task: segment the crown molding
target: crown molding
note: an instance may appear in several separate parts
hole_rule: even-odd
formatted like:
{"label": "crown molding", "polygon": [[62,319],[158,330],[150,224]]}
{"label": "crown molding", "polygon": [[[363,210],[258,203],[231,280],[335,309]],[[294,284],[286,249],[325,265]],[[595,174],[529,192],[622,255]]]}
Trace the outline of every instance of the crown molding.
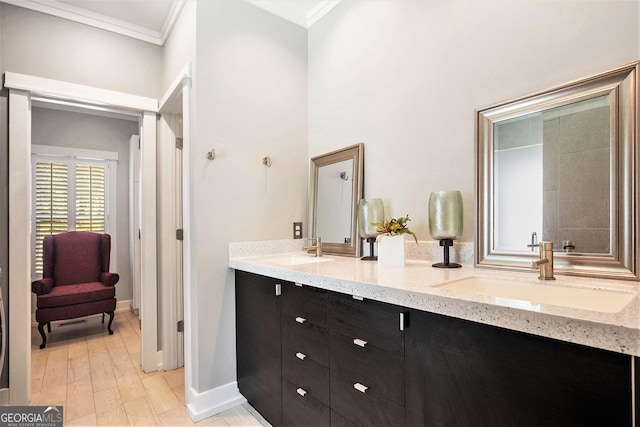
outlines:
{"label": "crown molding", "polygon": [[325,0],[318,2],[318,4],[307,13],[307,28],[309,28],[327,14],[335,7],[339,4],[341,0]]}
{"label": "crown molding", "polygon": [[247,2],[304,28],[308,29],[341,2],[341,0],[326,0],[316,1],[317,4],[312,8],[308,10],[302,10],[296,7],[292,7],[290,2],[278,0],[244,0]]}
{"label": "crown molding", "polygon": [[157,31],[114,18],[65,3],[60,2],[53,0],[0,0],[2,2],[16,6],[69,20],[94,27],[143,41],[157,45],[162,46],[166,40],[174,25],[184,5],[186,0],[174,0],[169,14],[168,14],[161,31]]}
{"label": "crown molding", "polygon": [[174,0],[172,3],[171,8],[169,12],[166,17],[165,21],[162,28],[160,32],[161,45],[164,45],[174,26],[187,0]]}

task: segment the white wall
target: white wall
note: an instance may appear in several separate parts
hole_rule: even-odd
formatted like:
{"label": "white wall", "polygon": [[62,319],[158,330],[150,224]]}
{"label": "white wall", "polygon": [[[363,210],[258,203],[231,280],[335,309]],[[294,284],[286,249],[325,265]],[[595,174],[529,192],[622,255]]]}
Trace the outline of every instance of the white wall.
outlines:
{"label": "white wall", "polygon": [[2,70],[26,74],[154,98],[159,97],[161,69],[161,47],[70,21],[6,4],[0,3],[1,14]]}
{"label": "white wall", "polygon": [[[244,2],[222,2],[198,1],[197,6],[197,67],[197,90],[195,102],[192,155],[192,267],[194,288],[191,302],[194,312],[197,344],[195,390],[202,391],[216,388],[236,381],[234,286],[233,270],[228,269],[228,242],[238,241],[291,238],[293,221],[303,221],[306,217],[307,172],[308,168],[307,137],[307,36],[305,30]],[[274,164],[270,169],[263,166],[261,158],[270,155]],[[215,148],[217,157],[213,162],[204,157],[211,148]]]}
{"label": "white wall", "polygon": [[131,300],[133,296],[130,262],[129,237],[129,139],[132,134],[138,134],[139,122],[57,110],[34,107],[32,111],[32,144],[118,152],[116,197],[117,221],[114,236],[118,248],[112,248],[112,258],[117,252],[117,259],[111,259],[117,262],[117,272],[120,276],[120,280],[116,287],[116,297],[120,300]]}
{"label": "white wall", "polygon": [[412,228],[422,240],[429,240],[427,210],[429,193],[436,190],[457,189],[462,191],[465,207],[463,241],[473,241],[474,181],[474,110],[600,72],[637,60],[640,55],[638,25],[638,1],[585,1],[487,0],[428,1],[418,0],[344,0],[309,30],[309,154],[313,156],[358,142],[365,143],[365,197],[383,197],[387,216],[410,215]]}
{"label": "white wall", "polygon": [[162,50],[162,70],[161,89],[159,97],[163,96],[178,74],[189,61],[193,66],[195,62],[196,20],[196,0],[187,0]]}

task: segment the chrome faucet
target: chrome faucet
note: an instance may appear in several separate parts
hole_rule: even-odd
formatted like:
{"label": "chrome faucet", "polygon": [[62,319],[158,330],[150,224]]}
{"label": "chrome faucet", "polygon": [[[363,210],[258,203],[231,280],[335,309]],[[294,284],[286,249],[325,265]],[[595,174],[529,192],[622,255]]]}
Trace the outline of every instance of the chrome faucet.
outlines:
{"label": "chrome faucet", "polygon": [[534,269],[539,269],[540,273],[538,278],[542,280],[555,280],[554,273],[553,245],[553,242],[543,242],[545,241],[539,243],[540,260],[532,261],[531,266]]}
{"label": "chrome faucet", "polygon": [[312,245],[303,247],[303,250],[309,251],[311,250],[315,250],[315,256],[318,257],[322,257],[323,254],[322,249],[322,242],[320,237],[312,237],[307,240],[311,241],[316,243],[312,243]]}

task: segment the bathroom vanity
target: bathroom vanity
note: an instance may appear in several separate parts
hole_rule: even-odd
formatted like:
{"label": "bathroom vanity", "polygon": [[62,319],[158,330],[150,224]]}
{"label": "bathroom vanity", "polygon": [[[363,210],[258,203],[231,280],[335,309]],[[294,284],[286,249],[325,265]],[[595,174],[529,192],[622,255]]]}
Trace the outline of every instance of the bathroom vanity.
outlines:
{"label": "bathroom vanity", "polygon": [[622,308],[585,309],[477,294],[441,286],[471,277],[538,285],[535,274],[483,270],[466,265],[456,271],[433,269],[428,262],[408,260],[406,268],[378,268],[376,264],[351,258],[325,257],[316,260],[300,255],[235,256],[231,252],[230,267],[236,270],[236,298],[238,381],[240,392],[272,425],[357,425],[554,426],[633,426],[638,405],[632,384],[639,382],[634,365],[640,353],[639,305],[635,283],[618,281],[563,277],[553,285],[584,290],[598,289],[629,296]]}

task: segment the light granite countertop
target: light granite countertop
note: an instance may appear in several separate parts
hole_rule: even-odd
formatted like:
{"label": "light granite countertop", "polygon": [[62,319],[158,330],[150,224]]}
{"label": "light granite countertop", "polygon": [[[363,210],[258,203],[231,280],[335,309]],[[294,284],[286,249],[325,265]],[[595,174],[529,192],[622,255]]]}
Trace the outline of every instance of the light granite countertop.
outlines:
{"label": "light granite countertop", "polygon": [[[347,257],[324,255],[329,261],[296,265],[282,265],[276,261],[280,258],[307,256],[301,249],[301,243],[276,242],[249,242],[230,245],[229,267],[236,269],[328,290],[491,325],[631,355],[640,356],[640,302],[638,282],[584,278],[569,276],[559,276],[551,283],[538,281],[536,272],[516,272],[482,268],[477,268],[470,264],[463,264],[462,268],[452,269],[432,268],[432,261],[407,259],[405,267],[381,268],[374,262]],[[634,294],[632,300],[621,311],[613,313],[585,310],[443,289],[439,285],[470,277],[490,278],[554,286],[603,289]]]}

